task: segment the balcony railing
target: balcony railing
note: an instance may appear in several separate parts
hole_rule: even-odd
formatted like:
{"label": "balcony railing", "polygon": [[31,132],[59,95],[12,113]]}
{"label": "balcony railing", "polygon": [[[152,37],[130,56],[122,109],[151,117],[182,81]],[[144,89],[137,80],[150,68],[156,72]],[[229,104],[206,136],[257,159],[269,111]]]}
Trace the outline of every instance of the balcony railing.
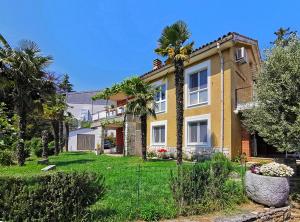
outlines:
{"label": "balcony railing", "polygon": [[106,119],[115,118],[115,117],[123,115],[125,111],[125,106],[121,106],[119,107],[110,109],[97,112],[93,114],[92,115],[92,121],[98,121],[96,120]]}

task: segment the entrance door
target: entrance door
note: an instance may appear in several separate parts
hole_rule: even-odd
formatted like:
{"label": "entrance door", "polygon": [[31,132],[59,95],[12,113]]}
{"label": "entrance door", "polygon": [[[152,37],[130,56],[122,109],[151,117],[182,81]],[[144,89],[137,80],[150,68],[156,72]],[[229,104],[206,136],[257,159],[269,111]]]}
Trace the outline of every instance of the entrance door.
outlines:
{"label": "entrance door", "polygon": [[77,134],[77,150],[94,150],[95,148],[95,135],[91,134]]}

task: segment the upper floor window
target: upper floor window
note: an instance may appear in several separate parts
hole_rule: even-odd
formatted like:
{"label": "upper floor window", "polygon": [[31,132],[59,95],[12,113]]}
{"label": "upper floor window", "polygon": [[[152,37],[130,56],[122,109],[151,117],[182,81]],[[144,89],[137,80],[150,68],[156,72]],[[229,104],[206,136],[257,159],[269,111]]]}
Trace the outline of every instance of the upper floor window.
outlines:
{"label": "upper floor window", "polygon": [[165,112],[166,110],[166,84],[163,84],[157,87],[158,90],[156,94],[154,99],[155,101],[155,112],[158,113]]}
{"label": "upper floor window", "polygon": [[194,73],[190,74],[188,78],[188,105],[193,106],[191,105],[195,105],[204,104],[208,102],[208,72],[207,68]]}

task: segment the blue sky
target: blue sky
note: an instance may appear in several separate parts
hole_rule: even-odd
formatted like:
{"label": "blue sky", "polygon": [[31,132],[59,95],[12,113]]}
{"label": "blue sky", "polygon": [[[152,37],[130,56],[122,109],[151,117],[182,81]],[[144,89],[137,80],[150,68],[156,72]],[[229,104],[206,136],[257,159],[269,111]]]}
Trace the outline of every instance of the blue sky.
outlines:
{"label": "blue sky", "polygon": [[76,90],[88,90],[101,89],[132,75],[142,74],[152,69],[152,60],[157,58],[154,50],[163,27],[180,19],[185,21],[189,26],[192,35],[191,39],[195,41],[196,47],[211,41],[231,31],[238,32],[258,40],[261,50],[269,46],[269,42],[274,39],[273,32],[281,26],[300,31],[300,1],[258,1],[254,0],[248,1],[225,1],[217,0],[213,1],[153,0],[144,1],[138,0],[64,0],[18,0],[1,0],[0,31],[13,46],[21,39],[29,39],[37,42],[45,54],[51,54],[54,58],[54,62],[49,69],[58,74],[68,73]]}

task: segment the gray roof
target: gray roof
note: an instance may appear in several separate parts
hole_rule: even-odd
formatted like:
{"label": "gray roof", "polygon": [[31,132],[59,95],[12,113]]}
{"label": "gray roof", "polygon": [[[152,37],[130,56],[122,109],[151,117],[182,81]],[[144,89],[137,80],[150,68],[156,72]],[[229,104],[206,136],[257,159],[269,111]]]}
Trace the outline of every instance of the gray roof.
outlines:
{"label": "gray roof", "polygon": [[[70,104],[92,104],[93,101],[94,106],[95,105],[106,105],[106,100],[98,100],[92,101],[92,100],[91,97],[95,95],[101,91],[82,91],[80,92],[71,92],[67,94],[67,103]],[[109,100],[108,105],[112,104],[111,103]]]}

